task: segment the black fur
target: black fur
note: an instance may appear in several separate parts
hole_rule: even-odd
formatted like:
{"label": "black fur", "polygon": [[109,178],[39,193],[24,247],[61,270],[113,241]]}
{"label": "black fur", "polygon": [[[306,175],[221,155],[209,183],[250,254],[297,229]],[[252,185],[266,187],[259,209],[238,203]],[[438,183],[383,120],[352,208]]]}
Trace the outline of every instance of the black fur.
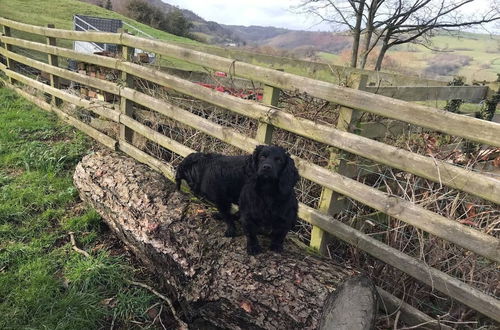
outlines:
{"label": "black fur", "polygon": [[283,241],[288,231],[296,224],[298,204],[294,190],[295,185],[299,177],[294,162],[283,148],[275,146],[258,146],[252,155],[251,170],[252,174],[243,187],[240,195],[239,202],[241,220],[247,237],[247,252],[251,255],[260,253],[261,249],[256,235],[261,227],[271,228],[271,238],[270,249],[277,252],[281,252],[283,248]]}
{"label": "black fur", "polygon": [[296,222],[298,205],[293,188],[298,179],[298,173],[293,161],[283,148],[275,146],[261,146],[256,147],[252,155],[240,156],[228,156],[211,153],[193,153],[186,157],[179,165],[176,174],[176,186],[179,191],[183,178],[194,194],[202,197],[214,203],[227,225],[226,236],[235,236],[236,232],[233,218],[230,213],[231,204],[239,202],[241,219],[247,238],[247,250],[249,254],[256,254],[260,252],[260,248],[256,235],[260,228],[271,228],[271,250],[280,252],[286,235]]}
{"label": "black fur", "polygon": [[227,225],[226,236],[231,237],[235,236],[236,232],[233,218],[230,212],[232,203],[237,204],[242,186],[249,175],[250,165],[250,156],[228,156],[212,153],[192,153],[185,158],[179,165],[176,172],[176,184],[177,190],[180,190],[181,180],[184,179],[194,194],[202,197],[215,204],[223,219]]}

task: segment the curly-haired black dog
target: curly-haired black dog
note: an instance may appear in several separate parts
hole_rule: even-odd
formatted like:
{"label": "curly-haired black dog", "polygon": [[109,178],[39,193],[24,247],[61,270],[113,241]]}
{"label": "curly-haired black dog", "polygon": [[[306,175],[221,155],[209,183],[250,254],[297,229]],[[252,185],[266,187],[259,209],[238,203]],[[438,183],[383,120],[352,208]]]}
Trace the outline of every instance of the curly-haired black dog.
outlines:
{"label": "curly-haired black dog", "polygon": [[254,255],[260,253],[261,249],[257,237],[260,228],[271,228],[271,238],[270,249],[276,252],[281,252],[283,248],[283,241],[288,231],[294,227],[297,218],[298,204],[294,190],[295,185],[299,177],[294,162],[283,148],[275,146],[258,146],[252,155],[251,176],[245,183],[242,189],[239,200],[240,215],[247,239],[247,254]]}
{"label": "curly-haired black dog", "polygon": [[232,203],[237,204],[241,190],[246,180],[250,175],[251,168],[250,163],[251,156],[229,156],[213,153],[203,153],[199,152],[188,155],[179,165],[176,172],[176,184],[177,190],[180,190],[181,180],[184,179],[194,194],[202,197],[215,204],[220,214],[228,226],[224,236],[231,237],[237,236],[233,218],[230,212]]}
{"label": "curly-haired black dog", "polygon": [[281,251],[284,238],[296,221],[298,205],[293,188],[298,179],[298,174],[293,161],[283,148],[275,146],[261,146],[256,147],[252,155],[238,156],[229,156],[212,153],[194,153],[189,155],[179,164],[176,174],[176,186],[180,190],[181,180],[185,180],[193,193],[214,203],[228,226],[225,235],[230,237],[236,235],[234,220],[230,213],[231,204],[239,202],[241,219],[247,238],[247,250],[249,254],[256,254],[261,251],[256,236],[257,232],[264,227],[271,228],[271,249],[275,251]]}

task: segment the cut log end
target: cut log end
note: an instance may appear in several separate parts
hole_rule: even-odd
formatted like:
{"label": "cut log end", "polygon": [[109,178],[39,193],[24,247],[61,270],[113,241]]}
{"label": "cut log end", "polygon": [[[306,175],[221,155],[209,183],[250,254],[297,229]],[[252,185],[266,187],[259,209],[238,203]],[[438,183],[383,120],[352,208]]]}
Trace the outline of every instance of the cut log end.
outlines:
{"label": "cut log end", "polygon": [[283,255],[267,251],[259,256],[248,256],[245,251],[245,237],[224,238],[224,224],[214,219],[206,206],[183,193],[175,192],[175,186],[158,173],[128,157],[110,151],[96,153],[85,157],[77,166],[74,176],[74,182],[82,199],[95,208],[113,231],[157,276],[157,283],[163,284],[162,292],[171,292],[185,319],[203,319],[220,328],[243,329],[317,329],[320,324],[326,329],[343,329],[336,324],[345,324],[345,329],[368,329],[375,315],[372,298],[368,292],[369,279],[361,279],[354,283],[348,280],[358,275],[357,271],[331,261],[305,254],[303,250],[287,242]]}
{"label": "cut log end", "polygon": [[368,330],[373,328],[375,322],[376,312],[378,307],[376,290],[371,280],[364,276],[359,276],[349,280],[341,285],[335,292],[331,293],[326,302],[321,317],[319,329],[324,330],[334,329],[339,330],[350,330],[354,329],[363,330]]}

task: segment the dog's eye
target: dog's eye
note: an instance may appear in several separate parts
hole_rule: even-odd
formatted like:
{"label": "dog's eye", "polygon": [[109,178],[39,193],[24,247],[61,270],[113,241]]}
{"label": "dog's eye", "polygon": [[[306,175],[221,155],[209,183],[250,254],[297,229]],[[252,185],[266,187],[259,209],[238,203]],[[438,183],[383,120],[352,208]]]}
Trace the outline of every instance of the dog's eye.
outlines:
{"label": "dog's eye", "polygon": [[266,156],[265,155],[261,155],[260,158],[261,160],[266,159]]}
{"label": "dog's eye", "polygon": [[284,161],[280,158],[278,157],[277,157],[276,156],[275,161],[280,162]]}

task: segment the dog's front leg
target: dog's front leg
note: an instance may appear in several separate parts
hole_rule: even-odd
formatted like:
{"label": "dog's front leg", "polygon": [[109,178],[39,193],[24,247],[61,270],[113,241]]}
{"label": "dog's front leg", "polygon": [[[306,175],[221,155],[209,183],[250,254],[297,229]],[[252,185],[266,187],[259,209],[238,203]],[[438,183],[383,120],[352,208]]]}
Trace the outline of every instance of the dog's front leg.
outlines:
{"label": "dog's front leg", "polygon": [[241,218],[247,239],[247,253],[250,255],[255,255],[261,253],[262,251],[257,238],[257,227],[253,221],[246,216],[242,215],[242,218]]}
{"label": "dog's front leg", "polygon": [[270,250],[274,251],[279,253],[283,251],[283,243],[285,238],[288,231],[288,228],[282,227],[284,226],[273,225],[271,235]]}

